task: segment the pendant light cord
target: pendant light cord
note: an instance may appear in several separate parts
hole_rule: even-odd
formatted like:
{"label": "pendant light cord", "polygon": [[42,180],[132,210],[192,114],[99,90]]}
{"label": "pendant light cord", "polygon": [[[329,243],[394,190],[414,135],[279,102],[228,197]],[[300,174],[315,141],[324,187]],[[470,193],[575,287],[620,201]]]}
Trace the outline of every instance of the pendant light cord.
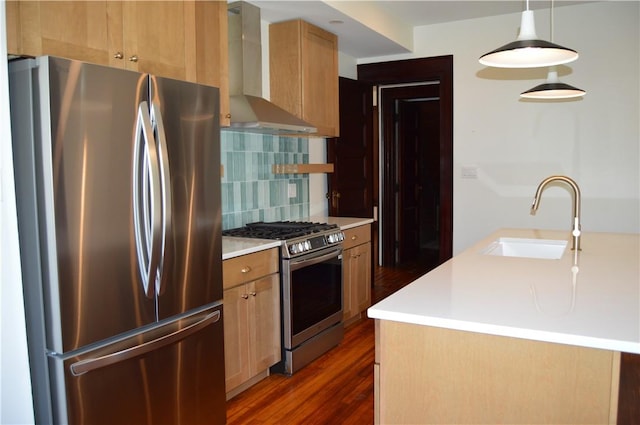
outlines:
{"label": "pendant light cord", "polygon": [[[554,0],[551,0],[550,21],[550,42],[552,42],[553,44],[554,38]],[[549,73],[546,80],[550,80],[551,73],[555,73],[554,77],[557,82],[557,68],[554,64],[554,66],[549,67]]]}
{"label": "pendant light cord", "polygon": [[550,41],[553,42],[554,40],[554,0],[551,0],[551,11],[550,24],[551,26],[550,31]]}

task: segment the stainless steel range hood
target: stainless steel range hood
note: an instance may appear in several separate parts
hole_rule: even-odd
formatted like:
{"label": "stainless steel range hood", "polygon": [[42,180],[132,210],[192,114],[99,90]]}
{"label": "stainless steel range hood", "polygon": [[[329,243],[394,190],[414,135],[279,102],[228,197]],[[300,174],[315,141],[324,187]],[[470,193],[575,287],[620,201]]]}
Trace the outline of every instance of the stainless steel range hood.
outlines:
{"label": "stainless steel range hood", "polygon": [[231,129],[244,131],[277,134],[309,134],[317,132],[317,128],[293,115],[287,111],[262,98],[262,69],[260,8],[245,2],[241,1],[228,4],[229,54],[229,81],[231,124]]}

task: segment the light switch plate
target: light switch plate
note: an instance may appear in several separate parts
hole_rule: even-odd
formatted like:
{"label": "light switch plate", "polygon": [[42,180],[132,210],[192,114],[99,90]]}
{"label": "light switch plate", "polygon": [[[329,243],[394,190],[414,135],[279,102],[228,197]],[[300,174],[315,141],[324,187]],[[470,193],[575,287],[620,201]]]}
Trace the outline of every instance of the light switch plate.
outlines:
{"label": "light switch plate", "polygon": [[464,179],[477,179],[477,174],[478,170],[476,166],[463,166],[461,170],[461,177]]}

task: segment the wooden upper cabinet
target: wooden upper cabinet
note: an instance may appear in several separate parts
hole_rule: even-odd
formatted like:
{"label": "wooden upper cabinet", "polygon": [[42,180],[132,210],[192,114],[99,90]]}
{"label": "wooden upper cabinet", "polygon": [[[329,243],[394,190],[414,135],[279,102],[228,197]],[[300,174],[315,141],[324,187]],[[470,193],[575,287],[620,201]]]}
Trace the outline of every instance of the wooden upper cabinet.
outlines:
{"label": "wooden upper cabinet", "polygon": [[269,25],[270,53],[270,101],[315,126],[320,136],[335,137],[339,136],[338,58],[338,44],[337,36],[302,20],[294,20]]}
{"label": "wooden upper cabinet", "polygon": [[49,55],[65,57],[105,65],[110,65],[110,40],[113,36],[112,19],[117,20],[121,7],[120,3],[107,1],[8,1],[6,5],[7,13],[7,42],[9,54],[34,56]]}
{"label": "wooden upper cabinet", "polygon": [[123,36],[122,50],[124,66],[128,69],[177,79],[195,81],[195,75],[187,75],[195,70],[195,34],[193,22],[195,18],[193,5],[185,2],[170,1],[166,2],[144,1],[125,2],[123,4],[122,22]]}
{"label": "wooden upper cabinet", "polygon": [[228,45],[228,14],[226,1],[195,1],[195,55],[196,59],[195,68],[195,81],[220,88],[220,125],[224,127],[230,127],[229,84]]}
{"label": "wooden upper cabinet", "polygon": [[51,55],[154,74],[162,76],[220,87],[221,109],[221,126],[229,125],[230,116],[228,86],[227,3],[222,1],[27,1],[7,1],[7,35],[8,53],[28,56]]}

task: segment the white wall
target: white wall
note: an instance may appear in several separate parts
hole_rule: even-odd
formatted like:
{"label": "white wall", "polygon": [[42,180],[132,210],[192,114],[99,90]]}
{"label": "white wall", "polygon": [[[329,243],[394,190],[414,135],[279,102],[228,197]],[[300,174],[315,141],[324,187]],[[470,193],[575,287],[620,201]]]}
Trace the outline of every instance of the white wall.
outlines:
{"label": "white wall", "polygon": [[[564,174],[576,179],[582,191],[582,227],[584,232],[640,232],[640,85],[640,2],[608,1],[555,8],[554,42],[579,51],[579,60],[558,68],[561,81],[586,90],[588,95],[577,101],[534,102],[519,100],[519,93],[545,81],[546,69],[514,70],[487,68],[477,62],[479,56],[515,39],[520,22],[520,13],[416,28],[413,54],[365,59],[358,63],[369,63],[411,58],[454,54],[454,255],[496,229],[506,227],[569,229],[571,225],[570,192],[562,187],[551,187],[545,190],[537,216],[530,216],[529,210],[536,187],[543,178],[553,174]],[[549,10],[536,11],[536,27],[539,38],[550,39]],[[478,179],[461,179],[462,166],[478,167]]]}
{"label": "white wall", "polygon": [[[1,60],[0,65],[0,236],[0,307],[1,311],[0,360],[0,424],[26,424],[34,422],[27,352],[26,333],[23,302],[21,272],[19,256],[14,185],[9,108],[7,66],[6,60]],[[6,58],[6,34],[5,3],[0,1],[0,58]]]}
{"label": "white wall", "polygon": [[349,55],[339,52],[338,56],[339,62],[339,76],[352,79],[357,81],[357,60]]}

